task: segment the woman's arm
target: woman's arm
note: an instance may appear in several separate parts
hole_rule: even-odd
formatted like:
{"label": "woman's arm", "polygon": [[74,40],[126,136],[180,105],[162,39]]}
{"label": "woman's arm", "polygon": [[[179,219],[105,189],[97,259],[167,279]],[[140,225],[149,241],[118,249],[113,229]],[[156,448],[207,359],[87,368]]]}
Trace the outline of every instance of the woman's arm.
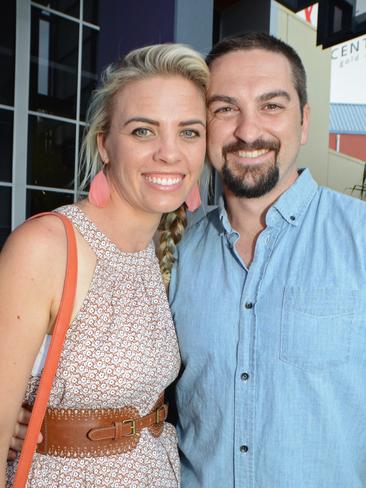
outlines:
{"label": "woman's arm", "polygon": [[52,327],[61,296],[66,260],[66,239],[62,224],[54,217],[45,217],[25,223],[10,236],[0,255],[0,417],[0,487],[5,486],[5,471],[7,454],[19,410],[23,400],[26,387],[34,361],[46,333]]}

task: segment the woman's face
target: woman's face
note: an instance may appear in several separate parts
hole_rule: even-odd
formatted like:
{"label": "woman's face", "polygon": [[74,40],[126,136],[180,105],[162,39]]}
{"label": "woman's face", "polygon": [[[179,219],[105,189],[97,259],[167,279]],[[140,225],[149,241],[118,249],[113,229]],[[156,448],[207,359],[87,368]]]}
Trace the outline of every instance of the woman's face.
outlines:
{"label": "woman's face", "polygon": [[146,79],[129,83],[116,95],[113,102],[109,133],[98,135],[98,145],[101,157],[108,165],[107,171],[112,190],[112,199],[118,195],[123,202],[136,210],[153,214],[159,214],[174,210],[181,205],[198,178],[204,161],[206,141],[206,113],[204,97],[196,85],[180,76],[153,76]]}

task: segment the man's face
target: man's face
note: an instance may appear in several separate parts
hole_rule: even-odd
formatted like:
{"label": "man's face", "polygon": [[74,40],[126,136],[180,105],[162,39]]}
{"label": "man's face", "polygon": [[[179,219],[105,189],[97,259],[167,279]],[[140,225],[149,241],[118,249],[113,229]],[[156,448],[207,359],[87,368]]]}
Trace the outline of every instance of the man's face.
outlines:
{"label": "man's face", "polygon": [[295,161],[301,144],[306,143],[309,114],[308,106],[305,106],[302,120],[299,99],[294,86],[291,67],[284,55],[260,49],[253,49],[248,51],[237,51],[226,54],[214,61],[211,66],[211,79],[208,95],[208,155],[213,165],[222,175],[225,188],[238,197],[255,198],[266,194],[280,183],[285,186],[290,185],[296,177]]}

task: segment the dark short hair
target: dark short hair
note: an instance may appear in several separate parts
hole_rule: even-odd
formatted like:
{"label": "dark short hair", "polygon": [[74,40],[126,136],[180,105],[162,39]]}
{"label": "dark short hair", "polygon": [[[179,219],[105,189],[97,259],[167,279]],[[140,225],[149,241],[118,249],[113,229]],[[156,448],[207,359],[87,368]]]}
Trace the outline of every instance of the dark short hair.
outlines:
{"label": "dark short hair", "polygon": [[214,46],[207,56],[206,61],[209,67],[217,58],[234,51],[257,49],[261,49],[272,52],[282,54],[289,62],[292,70],[294,86],[297,92],[299,98],[301,113],[303,113],[303,109],[307,101],[306,74],[303,64],[299,56],[293,48],[284,42],[269,34],[261,32],[249,32],[241,35],[229,38],[225,38]]}

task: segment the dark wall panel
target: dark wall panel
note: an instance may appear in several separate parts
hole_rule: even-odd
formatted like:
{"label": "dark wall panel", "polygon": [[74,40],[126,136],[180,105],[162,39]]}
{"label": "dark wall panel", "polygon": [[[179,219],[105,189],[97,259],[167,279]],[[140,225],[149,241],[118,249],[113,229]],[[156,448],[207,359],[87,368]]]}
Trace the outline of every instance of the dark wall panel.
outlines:
{"label": "dark wall panel", "polygon": [[98,55],[98,70],[99,72],[107,65],[122,55],[135,48],[150,44],[168,42],[174,42],[175,16],[175,2],[171,0],[127,0],[103,0],[99,14],[100,22],[100,33]]}
{"label": "dark wall panel", "polygon": [[250,31],[260,31],[269,33],[270,29],[270,20],[271,0],[256,0],[255,2],[251,0],[240,0],[224,9],[221,11],[220,28],[220,38],[231,36]]}

